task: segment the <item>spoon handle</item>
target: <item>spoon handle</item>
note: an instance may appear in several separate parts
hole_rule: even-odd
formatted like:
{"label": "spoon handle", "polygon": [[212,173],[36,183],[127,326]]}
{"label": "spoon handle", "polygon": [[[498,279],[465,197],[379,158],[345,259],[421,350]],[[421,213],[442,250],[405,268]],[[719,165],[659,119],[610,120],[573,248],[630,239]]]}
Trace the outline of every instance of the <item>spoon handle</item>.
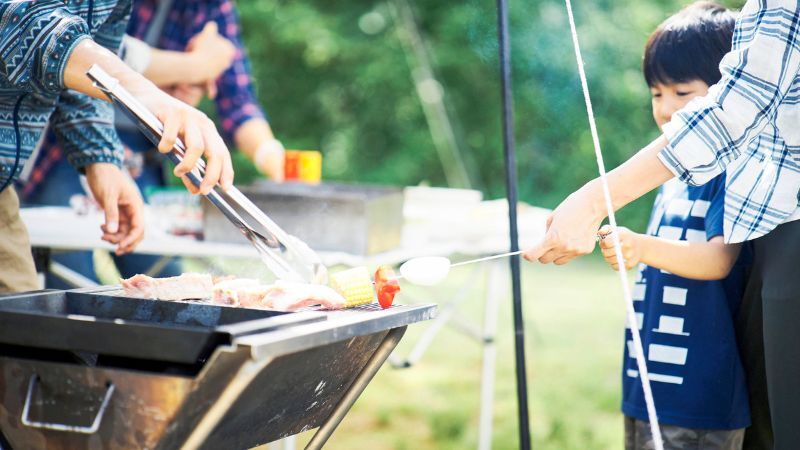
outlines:
{"label": "spoon handle", "polygon": [[[455,267],[490,260],[512,256],[521,254],[525,250],[517,250],[519,251],[510,252],[488,256],[480,258],[459,262],[451,265],[450,267]],[[598,234],[595,239],[599,241],[611,234],[610,231],[608,234],[602,235]]]}
{"label": "spoon handle", "polygon": [[489,256],[470,260],[459,262],[451,265],[451,267],[455,267],[475,263],[490,260],[506,257],[522,254],[523,250],[518,250],[518,251],[499,254]]}

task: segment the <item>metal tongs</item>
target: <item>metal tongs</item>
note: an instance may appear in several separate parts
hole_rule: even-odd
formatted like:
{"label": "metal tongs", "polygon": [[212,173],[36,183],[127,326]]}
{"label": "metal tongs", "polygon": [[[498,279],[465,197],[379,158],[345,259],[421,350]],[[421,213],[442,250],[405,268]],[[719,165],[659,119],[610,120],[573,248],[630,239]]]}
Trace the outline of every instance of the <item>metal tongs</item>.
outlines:
{"label": "metal tongs", "polygon": [[[234,186],[225,191],[218,185],[205,196],[213,204],[236,226],[257,250],[270,271],[280,279],[323,284],[327,283],[327,270],[316,253],[301,240],[288,234],[282,229]],[[157,146],[163,132],[163,125],[160,120],[125,89],[116,80],[97,65],[93,65],[86,74],[102,92],[131,117],[141,130]],[[186,175],[194,185],[199,187],[205,172],[205,162],[200,158],[195,168]],[[172,150],[167,155],[175,164],[179,164],[183,159],[186,147],[179,138]]]}

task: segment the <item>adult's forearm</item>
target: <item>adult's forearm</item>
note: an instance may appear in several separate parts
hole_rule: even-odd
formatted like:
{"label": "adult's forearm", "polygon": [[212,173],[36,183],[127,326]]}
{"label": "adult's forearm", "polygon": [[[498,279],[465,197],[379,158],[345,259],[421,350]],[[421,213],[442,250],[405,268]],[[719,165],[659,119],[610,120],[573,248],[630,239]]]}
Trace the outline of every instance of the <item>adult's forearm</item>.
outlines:
{"label": "adult's forearm", "polygon": [[[618,167],[607,173],[607,177],[613,208],[617,210],[663,184],[674,176],[658,157],[658,153],[669,143],[664,136],[660,136]],[[588,197],[593,206],[592,211],[600,211],[604,218],[607,212],[602,184],[600,178],[596,178],[588,183],[581,189]]]}
{"label": "adult's forearm", "polygon": [[89,39],[85,39],[78,44],[70,55],[64,71],[64,84],[69,88],[96,98],[107,100],[109,99],[97,88],[93,84],[86,74],[90,67],[95,64],[99,66],[111,76],[118,80],[127,89],[135,91],[144,88],[153,87],[150,83],[126,65],[113,53]]}
{"label": "adult's forearm", "polygon": [[245,122],[235,130],[234,137],[236,147],[246,154],[251,160],[255,158],[257,150],[263,142],[274,139],[274,135],[267,121],[260,118],[254,118]]}
{"label": "adult's forearm", "polygon": [[636,235],[641,251],[641,262],[652,267],[667,271],[681,277],[700,280],[718,280],[727,276],[734,264],[740,248],[736,245],[727,245],[723,243],[721,237],[709,242],[694,242],[669,240],[649,235]]}
{"label": "adult's forearm", "polygon": [[[164,126],[158,150],[163,153],[170,152],[179,137],[183,139],[186,149],[183,161],[174,168],[173,173],[179,177],[184,177],[184,182],[191,191],[206,194],[218,183],[226,189],[233,185],[233,171],[228,150],[213,123],[205,114],[167,95],[153,84],[127,66],[115,55],[86,38],[78,44],[68,58],[64,72],[64,84],[69,88],[102,99],[108,99],[92,83],[85,73],[93,64],[97,64],[129,91],[133,97],[138,99],[160,119]],[[201,156],[205,156],[206,166],[205,175],[198,191],[183,175],[193,169]]]}
{"label": "adult's forearm", "polygon": [[205,66],[199,63],[195,54],[188,52],[173,51],[157,49],[151,47],[150,52],[150,62],[142,74],[159,87],[167,87],[179,84],[185,84],[192,85],[204,83],[210,78],[210,74],[201,69]]}

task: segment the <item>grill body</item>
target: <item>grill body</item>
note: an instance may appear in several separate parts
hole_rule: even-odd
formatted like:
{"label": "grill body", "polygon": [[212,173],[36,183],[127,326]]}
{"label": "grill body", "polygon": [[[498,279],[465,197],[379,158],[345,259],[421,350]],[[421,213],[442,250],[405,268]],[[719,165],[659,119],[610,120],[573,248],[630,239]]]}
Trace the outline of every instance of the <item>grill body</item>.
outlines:
{"label": "grill body", "polygon": [[296,324],[232,337],[231,342],[216,346],[207,360],[191,365],[94,354],[83,350],[69,351],[0,344],[0,442],[13,449],[247,449],[313,428],[321,427],[310,447],[319,449],[402,337],[408,324],[431,318],[436,311],[433,305],[396,307],[383,311],[368,306],[359,310],[324,313],[324,320],[300,321]]}

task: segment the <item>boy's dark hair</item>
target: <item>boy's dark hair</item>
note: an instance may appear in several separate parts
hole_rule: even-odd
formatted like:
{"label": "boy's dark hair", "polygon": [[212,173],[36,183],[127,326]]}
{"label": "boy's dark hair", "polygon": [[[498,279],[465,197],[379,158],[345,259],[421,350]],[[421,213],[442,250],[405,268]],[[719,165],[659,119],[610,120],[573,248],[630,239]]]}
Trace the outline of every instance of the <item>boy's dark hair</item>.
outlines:
{"label": "boy's dark hair", "polygon": [[718,4],[708,1],[699,1],[686,7],[660,24],[648,39],[645,49],[643,64],[644,77],[648,85],[679,83],[700,79],[710,86],[719,81],[721,76],[718,66],[723,56],[731,50],[732,36],[736,18],[736,13]]}

